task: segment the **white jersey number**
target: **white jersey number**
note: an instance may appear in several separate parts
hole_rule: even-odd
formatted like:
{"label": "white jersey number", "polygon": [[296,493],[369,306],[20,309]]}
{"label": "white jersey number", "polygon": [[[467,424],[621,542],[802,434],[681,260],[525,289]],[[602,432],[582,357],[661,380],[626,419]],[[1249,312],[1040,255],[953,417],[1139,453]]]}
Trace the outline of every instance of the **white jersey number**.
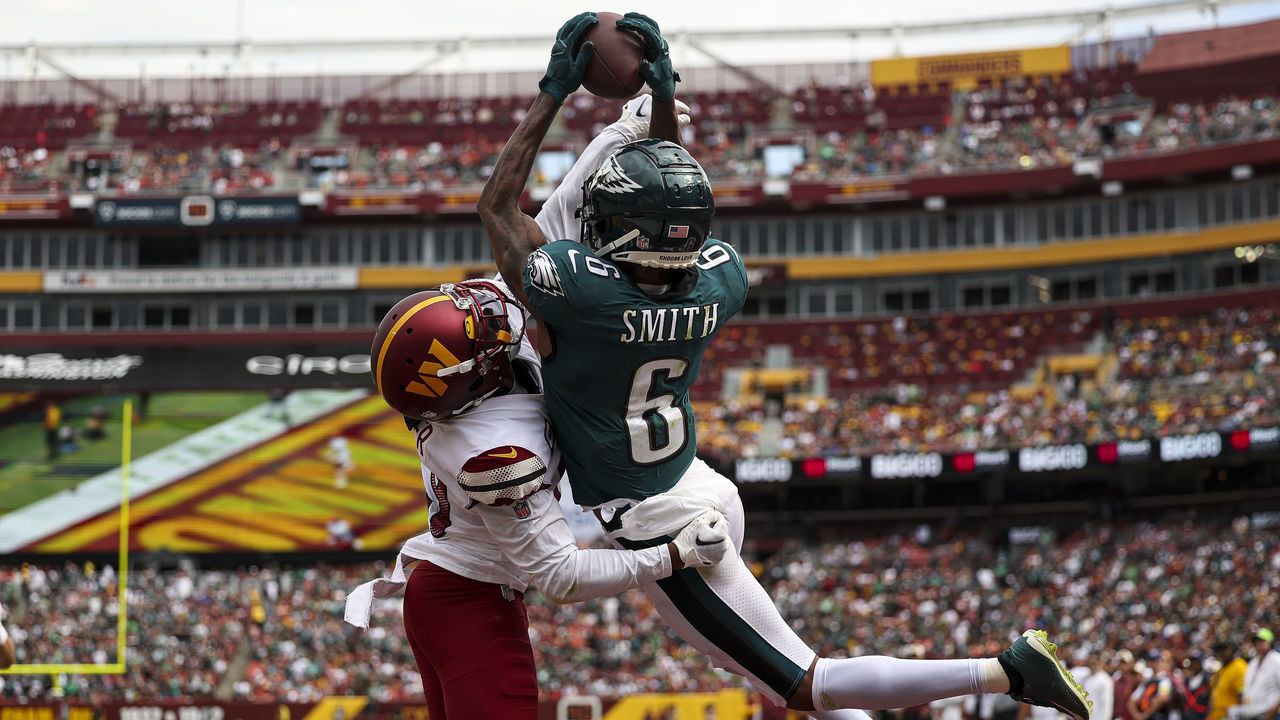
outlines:
{"label": "white jersey number", "polygon": [[697,267],[703,270],[710,270],[733,259],[735,252],[730,246],[720,245],[712,245],[706,247],[701,251],[699,260],[696,263]]}
{"label": "white jersey number", "polygon": [[[626,419],[630,442],[631,459],[639,465],[650,465],[662,462],[683,450],[687,441],[683,408],[674,405],[675,395],[668,393],[650,395],[655,378],[658,373],[665,373],[668,379],[680,378],[688,367],[688,362],[680,358],[661,358],[646,362],[637,369],[633,377],[627,408]],[[660,423],[665,424],[666,440],[659,444],[657,431]]]}

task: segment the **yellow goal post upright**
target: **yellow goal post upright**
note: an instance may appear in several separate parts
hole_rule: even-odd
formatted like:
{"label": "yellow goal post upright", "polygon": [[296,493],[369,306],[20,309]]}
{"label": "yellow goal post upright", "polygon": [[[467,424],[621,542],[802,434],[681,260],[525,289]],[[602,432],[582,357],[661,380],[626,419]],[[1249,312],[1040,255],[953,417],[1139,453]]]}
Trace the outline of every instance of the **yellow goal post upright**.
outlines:
{"label": "yellow goal post upright", "polygon": [[55,695],[61,695],[62,676],[67,675],[120,675],[126,672],[127,624],[127,601],[130,527],[130,494],[129,489],[131,454],[133,405],[131,400],[125,400],[122,407],[121,460],[121,496],[119,512],[119,538],[117,580],[117,653],[116,662],[107,664],[81,663],[44,664],[40,663],[16,664],[4,670],[0,670],[0,674],[19,675],[51,675]]}

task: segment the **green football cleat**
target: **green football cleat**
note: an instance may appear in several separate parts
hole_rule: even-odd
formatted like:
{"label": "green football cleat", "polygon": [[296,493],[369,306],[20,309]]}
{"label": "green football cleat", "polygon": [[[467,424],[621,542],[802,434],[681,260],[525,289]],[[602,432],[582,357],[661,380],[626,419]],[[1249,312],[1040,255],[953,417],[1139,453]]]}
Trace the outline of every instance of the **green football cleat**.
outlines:
{"label": "green football cleat", "polygon": [[1011,687],[1009,695],[1020,702],[1047,707],[1055,708],[1077,720],[1088,720],[1092,709],[1087,693],[1057,658],[1056,645],[1049,641],[1045,631],[1027,630],[1011,647],[999,654],[998,660],[1009,676]]}

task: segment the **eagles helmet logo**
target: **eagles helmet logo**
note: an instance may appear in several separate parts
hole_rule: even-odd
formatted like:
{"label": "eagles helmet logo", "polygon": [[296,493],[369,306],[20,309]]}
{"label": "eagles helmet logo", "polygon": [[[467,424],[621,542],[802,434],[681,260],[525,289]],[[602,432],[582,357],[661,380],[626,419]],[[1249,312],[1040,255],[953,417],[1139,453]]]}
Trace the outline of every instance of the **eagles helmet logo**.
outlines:
{"label": "eagles helmet logo", "polygon": [[627,174],[618,162],[615,156],[610,156],[602,165],[596,174],[594,186],[597,190],[617,194],[627,194],[640,190],[642,186],[631,178]]}

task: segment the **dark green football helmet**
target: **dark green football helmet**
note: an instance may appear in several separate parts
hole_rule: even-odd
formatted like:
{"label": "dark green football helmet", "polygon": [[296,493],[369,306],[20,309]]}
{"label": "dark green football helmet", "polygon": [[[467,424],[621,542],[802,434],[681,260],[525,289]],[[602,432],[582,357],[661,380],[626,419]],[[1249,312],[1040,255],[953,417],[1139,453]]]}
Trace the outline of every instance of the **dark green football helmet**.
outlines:
{"label": "dark green football helmet", "polygon": [[701,248],[708,235],[715,208],[709,181],[698,162],[679,144],[656,139],[644,139],[624,145],[607,158],[584,183],[581,210],[583,242],[601,258],[659,268],[688,268],[696,262]]}

